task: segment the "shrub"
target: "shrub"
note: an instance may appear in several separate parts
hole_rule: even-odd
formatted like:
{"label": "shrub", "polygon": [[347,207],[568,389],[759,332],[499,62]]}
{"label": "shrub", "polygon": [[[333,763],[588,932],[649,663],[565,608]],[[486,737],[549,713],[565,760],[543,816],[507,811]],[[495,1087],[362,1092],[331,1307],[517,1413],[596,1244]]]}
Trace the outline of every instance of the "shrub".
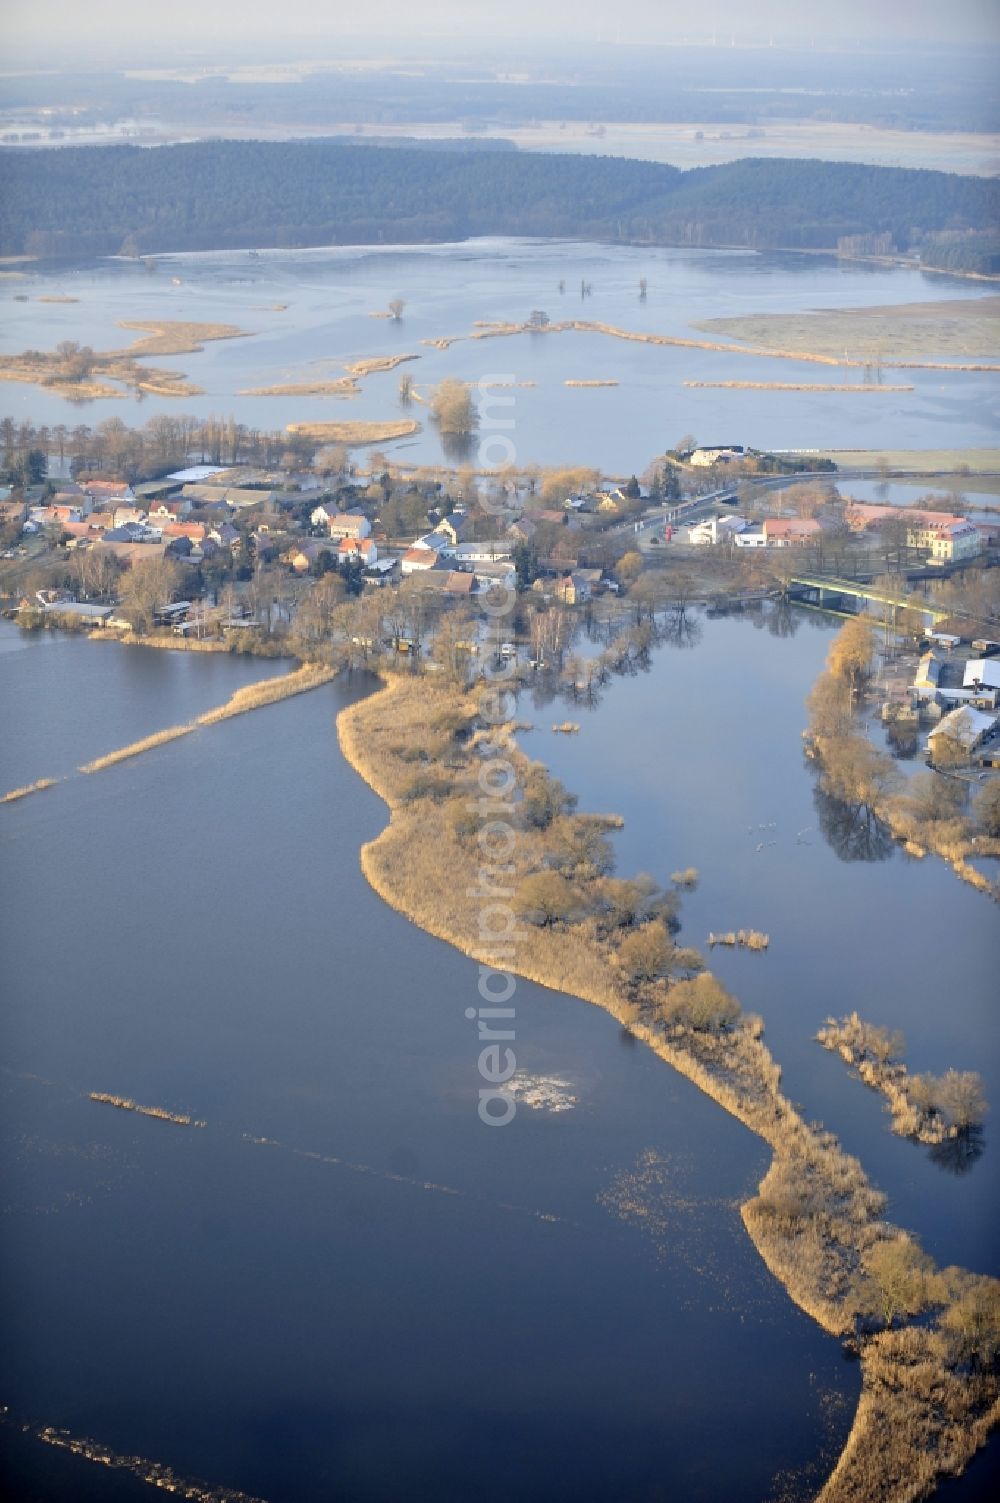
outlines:
{"label": "shrub", "polygon": [[567,922],[576,914],[578,907],[577,897],[571,884],[557,872],[547,871],[528,876],[522,880],[514,901],[515,910],[538,927],[549,927],[561,922]]}
{"label": "shrub", "polygon": [[719,1032],[732,1026],[738,1019],[741,1013],[740,1005],[715,976],[705,973],[698,976],[675,983],[671,988],[663,1004],[663,1014],[671,1020],[697,1031]]}

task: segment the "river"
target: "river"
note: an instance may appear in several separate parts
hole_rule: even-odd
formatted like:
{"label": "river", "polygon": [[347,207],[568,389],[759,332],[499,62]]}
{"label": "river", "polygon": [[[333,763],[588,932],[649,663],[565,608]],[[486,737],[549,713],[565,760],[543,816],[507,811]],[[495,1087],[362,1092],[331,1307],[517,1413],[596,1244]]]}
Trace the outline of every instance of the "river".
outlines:
{"label": "river", "polygon": [[[517,1057],[523,1075],[558,1078],[567,1111],[523,1108],[503,1132],[477,1120],[477,1045],[464,1010],[476,1002],[476,966],[382,905],[359,874],[358,847],[383,825],[384,808],[341,759],[333,719],[367,684],[343,682],[212,727],[91,777],[71,774],[79,759],[192,715],[277,665],[52,637],[26,640],[1,624],[0,688],[17,709],[17,737],[0,745],[4,788],[45,773],[69,773],[60,786],[2,809],[0,911],[5,978],[3,1398],[19,1423],[51,1427],[274,1502],[388,1497],[763,1500],[787,1484],[813,1492],[846,1435],[858,1391],[858,1371],[770,1278],[742,1229],[737,1208],[769,1162],[765,1146],[593,1007],[523,982],[517,991]],[[13,1492],[39,1500],[141,1498],[147,1489],[129,1473],[95,1467],[6,1427],[0,1434]],[[195,1116],[206,1127],[183,1127],[92,1102],[95,1089]],[[704,840],[667,844],[712,870],[720,837],[707,816]],[[747,629],[744,641],[775,667],[762,686],[780,702],[787,663],[762,651],[774,645]],[[623,708],[645,680],[618,683],[607,701]],[[692,900],[691,938],[700,937],[701,916]]]}
{"label": "river", "polygon": [[[996,442],[995,374],[885,370],[884,381],[914,390],[864,394],[687,387],[686,380],[857,384],[863,370],[631,342],[595,333],[572,332],[460,342],[441,352],[423,340],[471,333],[478,321],[523,321],[537,308],[554,320],[582,318],[636,331],[706,339],[692,324],[713,317],[982,298],[982,287],[958,278],[808,255],[675,249],[496,238],[453,245],[286,250],[190,253],[141,262],[115,259],[29,266],[5,287],[2,353],[51,349],[64,339],[106,350],[127,344],[119,320],[226,322],[249,332],[249,338],[209,343],[200,354],[153,358],[149,363],[185,373],[203,392],[183,399],[149,396],[75,403],[41,387],[5,383],[2,411],[18,420],[73,426],[118,416],[135,425],[158,413],[233,414],[250,429],[279,429],[292,422],[393,420],[407,414],[423,421],[420,433],[385,447],[399,462],[436,463],[442,459],[441,438],[418,402],[401,415],[398,370],[366,378],[357,398],[246,396],[249,389],[336,378],[349,362],[376,355],[419,354],[405,369],[424,393],[446,375],[473,382],[492,375],[516,382],[509,434],[517,463],[592,465],[613,474],[639,471],[687,432],[706,443],[740,443],[775,449],[981,447]],[[400,322],[371,318],[396,296],[407,304]],[[599,389],[567,388],[567,379],[617,382]]]}

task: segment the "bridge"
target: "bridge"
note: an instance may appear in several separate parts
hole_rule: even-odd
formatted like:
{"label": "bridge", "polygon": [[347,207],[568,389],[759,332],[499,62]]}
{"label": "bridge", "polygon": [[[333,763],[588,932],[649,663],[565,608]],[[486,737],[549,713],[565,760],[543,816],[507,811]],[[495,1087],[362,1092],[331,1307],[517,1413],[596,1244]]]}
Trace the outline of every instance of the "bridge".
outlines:
{"label": "bridge", "polygon": [[797,586],[803,589],[817,591],[819,598],[818,604],[822,605],[824,595],[848,596],[892,607],[915,610],[927,617],[935,624],[951,616],[953,611],[940,608],[920,598],[907,597],[879,589],[872,584],[829,576],[812,576],[804,574],[797,574],[786,577],[786,586]]}

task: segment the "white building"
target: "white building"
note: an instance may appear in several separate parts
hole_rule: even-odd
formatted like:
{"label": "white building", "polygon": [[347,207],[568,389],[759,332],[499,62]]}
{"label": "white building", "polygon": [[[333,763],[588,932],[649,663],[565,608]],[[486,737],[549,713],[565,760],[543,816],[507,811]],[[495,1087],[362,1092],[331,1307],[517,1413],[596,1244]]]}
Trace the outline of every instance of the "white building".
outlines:
{"label": "white building", "polygon": [[1000,715],[994,712],[978,710],[968,705],[964,705],[946,714],[929,734],[927,743],[928,749],[933,755],[940,737],[958,745],[967,753],[974,751],[990,734],[1000,722]]}
{"label": "white building", "polygon": [[705,467],[720,463],[729,463],[743,458],[745,453],[743,446],[737,445],[715,447],[698,447],[692,451],[689,457],[689,461],[692,466]]}
{"label": "white building", "polygon": [[1000,661],[986,658],[967,660],[964,671],[963,684],[964,688],[977,688],[984,687],[1000,690]]}
{"label": "white building", "polygon": [[733,540],[747,529],[747,520],[731,513],[706,519],[690,527],[687,540],[694,545],[716,545]]}
{"label": "white building", "polygon": [[[365,516],[360,514],[334,512],[326,514],[329,536],[338,540],[346,538],[361,539],[369,537],[371,533],[371,524]],[[317,507],[311,515],[312,519],[325,510],[324,507]]]}

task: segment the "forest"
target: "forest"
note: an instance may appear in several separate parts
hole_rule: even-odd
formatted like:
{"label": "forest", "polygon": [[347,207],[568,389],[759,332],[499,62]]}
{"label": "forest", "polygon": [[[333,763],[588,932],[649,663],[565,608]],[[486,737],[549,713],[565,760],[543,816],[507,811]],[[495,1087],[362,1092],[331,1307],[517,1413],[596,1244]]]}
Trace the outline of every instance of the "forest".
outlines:
{"label": "forest", "polygon": [[0,152],[0,254],[54,256],[151,253],[203,249],[445,241],[492,234],[588,237],[659,244],[834,249],[844,237],[887,233],[898,250],[915,249],[930,232],[989,231],[999,220],[1000,190],[992,180],[944,173],[815,161],[749,160],[688,171],[635,160],[512,152],[407,151],[352,144],[211,141],[149,149],[133,146],[67,147],[39,152]]}

